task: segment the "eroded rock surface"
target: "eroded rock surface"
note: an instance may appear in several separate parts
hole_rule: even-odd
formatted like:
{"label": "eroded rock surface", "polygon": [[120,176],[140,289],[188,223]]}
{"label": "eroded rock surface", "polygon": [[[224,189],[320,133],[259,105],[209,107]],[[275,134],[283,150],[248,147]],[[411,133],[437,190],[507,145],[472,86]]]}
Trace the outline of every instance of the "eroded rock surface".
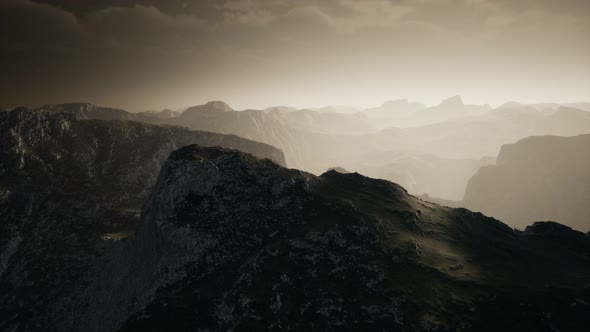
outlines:
{"label": "eroded rock surface", "polygon": [[76,115],[36,110],[19,109],[0,113],[0,330],[45,330],[56,323],[49,308],[73,292],[73,285],[78,282],[91,266],[101,266],[98,260],[108,254],[117,241],[135,232],[138,224],[141,207],[148,198],[155,183],[161,166],[171,151],[185,145],[197,143],[207,146],[218,145],[237,148],[284,165],[284,159],[281,151],[273,147],[234,136],[192,131],[181,128],[156,126],[132,122],[82,120]]}
{"label": "eroded rock surface", "polygon": [[387,181],[331,171],[318,177],[232,150],[189,146],[173,152],[163,167],[152,195],[143,211],[139,231],[114,254],[112,259],[93,276],[77,295],[63,305],[57,315],[61,329],[135,330],[154,329],[194,330],[262,330],[266,329],[319,330],[349,329],[362,330],[584,330],[590,301],[590,237],[560,225],[537,223],[525,232],[516,231],[496,220],[467,210],[442,207],[411,196],[401,187]]}

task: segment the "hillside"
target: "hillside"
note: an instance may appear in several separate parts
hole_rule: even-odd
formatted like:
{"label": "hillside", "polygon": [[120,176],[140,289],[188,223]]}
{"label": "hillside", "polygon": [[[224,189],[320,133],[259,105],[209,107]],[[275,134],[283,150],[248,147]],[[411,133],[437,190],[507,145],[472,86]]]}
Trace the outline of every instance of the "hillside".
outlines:
{"label": "hillside", "polygon": [[196,143],[206,146],[223,146],[237,148],[264,158],[270,158],[284,166],[284,160],[281,151],[264,144],[250,141],[234,136],[192,131],[182,128],[164,127],[133,122],[82,120],[71,114],[19,109],[0,114],[0,330],[12,330],[11,326],[19,326],[25,330],[45,330],[49,306],[58,298],[62,298],[73,291],[73,284],[92,266],[111,249],[115,242],[134,233],[138,225],[140,210],[150,195],[161,167],[171,151],[183,146]]}
{"label": "hillside", "polygon": [[590,239],[587,235],[555,223],[536,223],[521,233],[494,219],[463,209],[444,208],[409,195],[403,188],[387,181],[331,171],[318,177],[300,171],[285,169],[269,161],[227,149],[188,146],[173,152],[163,167],[153,194],[143,210],[139,231],[114,251],[110,260],[90,271],[79,293],[55,303],[52,308],[61,329],[94,327],[99,330],[123,329],[226,330],[294,329],[321,330],[343,329],[464,330],[584,330],[590,298],[587,282],[590,275]]}
{"label": "hillside", "polygon": [[515,143],[504,145],[500,151],[496,165],[482,167],[468,182],[462,206],[493,216],[521,229],[535,220],[553,220],[583,231],[590,231],[590,172],[590,134],[571,137],[543,136],[526,138]]}

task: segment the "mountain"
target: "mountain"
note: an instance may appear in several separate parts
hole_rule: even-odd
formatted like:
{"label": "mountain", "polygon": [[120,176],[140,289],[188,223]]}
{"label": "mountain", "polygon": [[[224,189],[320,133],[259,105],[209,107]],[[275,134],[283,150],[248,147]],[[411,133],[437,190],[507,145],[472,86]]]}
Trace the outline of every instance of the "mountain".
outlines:
{"label": "mountain", "polygon": [[[236,111],[224,102],[218,101],[192,107],[176,117],[160,118],[83,104],[54,105],[51,109],[66,110],[83,118],[102,119],[112,113],[116,113],[107,118],[187,127],[192,129],[236,135],[275,146],[283,151],[289,166],[318,174],[335,165],[370,176],[384,178],[401,184],[413,194],[427,194],[445,199],[458,200],[462,198],[467,181],[483,163],[481,158],[498,155],[501,146],[529,136],[548,135],[570,136],[590,133],[590,113],[576,109],[563,107],[550,112],[542,112],[527,106],[504,107],[488,111],[486,107],[465,105],[460,97],[453,97],[434,107],[427,108],[420,104],[399,100],[385,103],[380,110],[366,110],[362,113],[346,114],[308,110],[254,110]],[[420,120],[422,115],[427,121],[446,113],[450,118],[446,121],[415,127],[378,129],[395,120],[397,125],[403,124],[402,117],[409,115],[408,121]],[[397,118],[387,118],[388,114],[404,114]]]}
{"label": "mountain", "polygon": [[315,108],[311,110],[321,112],[338,113],[349,114],[353,114],[357,113],[362,112],[362,108],[353,106],[339,105],[330,105],[332,106],[327,106],[319,108]]}
{"label": "mountain", "polygon": [[321,172],[327,168],[321,158],[316,157],[333,148],[333,145],[327,146],[324,151],[323,146],[327,145],[343,136],[350,136],[364,134],[372,130],[366,122],[361,114],[344,114],[304,110],[290,111],[272,110],[268,111],[250,110],[236,111],[225,103],[217,101],[189,108],[179,116],[166,122],[173,125],[185,126],[192,129],[231,134],[276,146],[283,151],[290,166]]}
{"label": "mountain", "polygon": [[298,109],[293,107],[287,106],[273,106],[262,110],[264,112],[290,112],[295,111]]}
{"label": "mountain", "polygon": [[428,194],[435,197],[442,197],[453,200],[459,200],[463,197],[468,180],[475,174],[480,167],[494,163],[494,158],[486,157],[478,159],[473,159],[442,158],[432,154],[396,150],[363,155],[360,162],[346,165],[359,173],[369,175],[373,177],[386,179],[399,184],[413,194]]}
{"label": "mountain", "polygon": [[281,151],[273,147],[234,136],[193,131],[182,128],[151,125],[128,121],[83,120],[72,114],[19,109],[0,113],[0,330],[47,330],[57,322],[48,323],[49,307],[58,299],[63,299],[73,292],[73,284],[110,251],[116,242],[134,233],[137,227],[141,208],[148,198],[155,183],[161,166],[172,151],[185,145],[197,143],[206,146],[223,146],[236,148],[285,165]]}
{"label": "mountain", "polygon": [[420,110],[414,114],[413,118],[417,125],[425,125],[455,120],[462,118],[469,118],[483,115],[491,111],[493,109],[488,105],[468,105],[464,104],[462,98],[459,96],[454,96],[442,101],[439,105]]}
{"label": "mountain", "polygon": [[559,136],[570,136],[590,133],[590,113],[576,109],[568,108],[561,108],[555,112],[547,114],[526,108],[504,108],[494,110],[479,116],[455,120],[424,126],[412,128],[398,128],[385,130],[374,134],[368,134],[372,140],[381,146],[388,144],[390,149],[400,148],[434,154],[442,157],[453,158],[478,158],[497,155],[502,145],[511,143],[529,136],[554,135]]}
{"label": "mountain", "polygon": [[363,112],[367,118],[371,120],[373,125],[378,128],[381,129],[392,127],[402,127],[415,124],[412,117],[416,112],[426,108],[427,107],[420,103],[410,102],[406,99],[401,99],[399,100],[394,100],[385,102],[379,107],[365,109]]}
{"label": "mountain", "polygon": [[538,111],[550,111],[548,112],[554,111],[562,107],[570,108],[574,108],[586,111],[590,111],[590,103],[586,102],[566,103],[545,103],[527,104],[523,104],[516,102],[509,102],[500,106],[499,108],[504,108],[509,107],[507,108],[527,107],[535,109]]}
{"label": "mountain", "polygon": [[365,115],[361,112],[346,114],[341,113],[324,111],[320,112],[311,110],[304,109],[281,114],[273,114],[283,122],[290,127],[298,130],[302,132],[308,132],[337,135],[357,135],[369,133],[375,131],[375,129]]}
{"label": "mountain", "polygon": [[131,113],[124,110],[98,106],[88,103],[69,103],[65,104],[57,104],[45,105],[34,110],[41,111],[59,113],[67,113],[74,114],[78,117],[84,119],[108,120],[131,121],[141,121],[139,120],[147,121],[151,119],[151,117],[147,117],[140,113]]}
{"label": "mountain", "polygon": [[168,109],[165,109],[161,111],[148,111],[136,113],[137,114],[139,114],[143,116],[152,117],[159,119],[167,119],[175,117],[181,114],[182,112],[172,110]]}
{"label": "mountain", "polygon": [[416,127],[465,118],[480,116],[492,110],[488,105],[481,106],[477,105],[468,105],[464,104],[460,96],[454,96],[442,101],[438,106],[427,107],[419,103],[412,103],[405,99],[395,100],[386,102],[380,107],[368,109],[364,111],[368,118],[373,121],[373,125],[383,129],[391,127]]}
{"label": "mountain", "polygon": [[283,168],[269,161],[228,149],[187,146],[172,153],[162,168],[154,191],[143,210],[139,230],[112,252],[110,259],[90,270],[85,280],[75,287],[78,291],[66,298],[56,299],[50,310],[60,329],[99,330],[249,330],[281,329],[304,330],[523,330],[540,331],[557,330],[584,331],[587,326],[590,297],[590,236],[555,223],[535,223],[523,232],[517,231],[494,219],[463,209],[446,208],[412,197],[401,187],[388,181],[371,179],[355,173],[346,174],[330,171],[318,177],[298,170]]}
{"label": "mountain", "polygon": [[[299,161],[300,153],[294,137],[299,135],[281,121],[279,116],[272,116],[263,111],[253,110],[236,111],[224,102],[216,101],[202,105],[190,107],[179,116],[168,121],[168,124],[183,126],[196,130],[238,135],[238,136],[272,145],[284,151],[287,161],[291,166],[296,167],[300,166]],[[282,112],[275,112],[271,114],[282,114]]]}
{"label": "mountain", "polygon": [[[465,105],[459,96],[446,100],[436,107],[426,108],[418,104],[402,100],[387,102],[381,110],[366,110],[359,114],[341,114],[308,110],[284,111],[233,110],[223,102],[217,109],[210,104],[190,108],[179,117],[171,119],[168,123],[206,131],[230,133],[275,146],[283,150],[290,166],[317,174],[334,165],[374,177],[378,177],[401,183],[413,194],[426,194],[446,199],[460,200],[463,196],[467,182],[479,167],[485,165],[481,158],[497,155],[503,144],[511,143],[528,136],[549,134],[566,136],[590,133],[590,113],[574,109],[563,108],[551,113],[543,113],[531,108],[505,108],[488,111],[488,107]],[[439,116],[449,116],[451,120],[417,127],[377,130],[376,119],[385,124],[389,120],[380,120],[380,116],[396,112],[403,113],[413,119],[423,112],[426,120]]]}
{"label": "mountain", "polygon": [[502,147],[498,156],[496,165],[482,167],[469,181],[461,205],[476,211],[491,215],[521,229],[535,220],[555,220],[579,230],[590,231],[590,171],[590,134],[571,137],[560,137],[550,136],[530,137]]}

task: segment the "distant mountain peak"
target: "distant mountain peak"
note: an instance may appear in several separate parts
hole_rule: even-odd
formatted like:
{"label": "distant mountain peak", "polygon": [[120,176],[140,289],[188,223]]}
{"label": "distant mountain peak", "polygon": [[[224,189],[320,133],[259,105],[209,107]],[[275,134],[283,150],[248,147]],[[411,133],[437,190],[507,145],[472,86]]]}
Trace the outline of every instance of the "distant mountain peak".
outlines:
{"label": "distant mountain peak", "polygon": [[440,105],[441,106],[464,106],[464,104],[461,97],[458,95],[451,97],[442,101]]}
{"label": "distant mountain peak", "polygon": [[207,102],[205,105],[207,108],[212,109],[223,111],[225,112],[232,111],[232,108],[226,103],[222,101],[209,101],[211,102]]}

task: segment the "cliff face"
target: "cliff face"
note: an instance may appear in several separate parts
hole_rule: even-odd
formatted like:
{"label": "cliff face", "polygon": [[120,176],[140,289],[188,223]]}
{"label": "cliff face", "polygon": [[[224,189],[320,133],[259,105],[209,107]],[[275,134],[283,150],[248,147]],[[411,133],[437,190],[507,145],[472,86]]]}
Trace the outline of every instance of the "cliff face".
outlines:
{"label": "cliff face", "polygon": [[385,181],[331,171],[319,177],[280,166],[233,150],[187,146],[172,153],[162,168],[153,194],[143,210],[139,231],[113,253],[110,260],[90,275],[79,293],[54,307],[60,328],[111,330],[167,329],[182,330],[341,329],[467,330],[514,329],[547,330],[551,328],[581,330],[585,323],[590,291],[585,284],[590,276],[590,237],[557,224],[539,223],[520,233],[494,219],[463,209],[446,208],[414,198],[398,185]]}
{"label": "cliff face", "polygon": [[97,264],[97,259],[105,255],[118,239],[124,238],[136,231],[141,207],[150,195],[161,167],[171,151],[185,145],[196,143],[206,146],[217,145],[237,148],[284,165],[283,152],[270,146],[233,136],[191,131],[181,128],[156,126],[132,122],[81,120],[76,115],[21,109],[0,114],[0,326],[9,330],[11,326],[19,326],[34,330],[44,327],[49,315],[47,307],[73,291],[72,286],[90,266]]}
{"label": "cliff face", "polygon": [[590,135],[580,135],[573,137],[557,137],[549,136],[533,137],[503,146],[497,159],[497,165],[482,167],[468,183],[463,203],[465,207],[491,215],[521,229],[535,220],[555,220],[579,230],[590,231],[590,172]]}

